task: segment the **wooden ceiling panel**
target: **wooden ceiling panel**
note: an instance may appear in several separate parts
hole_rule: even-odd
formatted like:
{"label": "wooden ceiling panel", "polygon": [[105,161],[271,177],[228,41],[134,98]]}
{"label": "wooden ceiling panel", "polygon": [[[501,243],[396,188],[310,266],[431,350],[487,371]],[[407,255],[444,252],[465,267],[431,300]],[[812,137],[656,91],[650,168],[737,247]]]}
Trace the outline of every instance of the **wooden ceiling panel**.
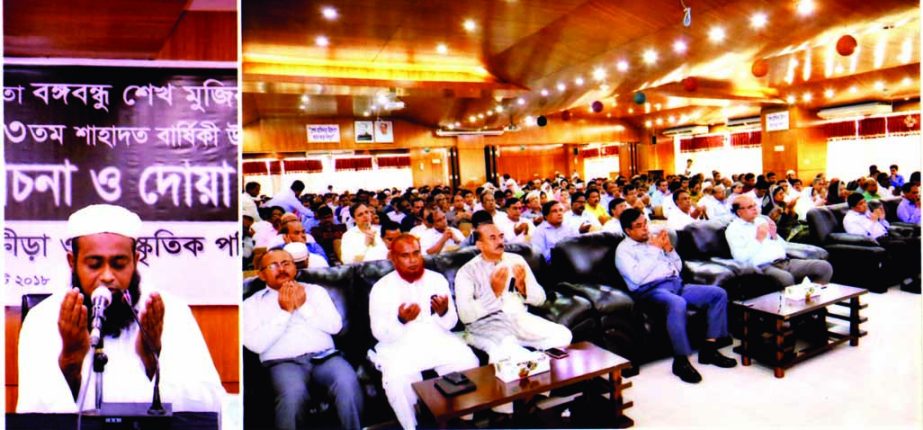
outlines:
{"label": "wooden ceiling panel", "polygon": [[114,58],[154,59],[182,15],[187,0],[160,0],[154,3],[144,0],[28,0],[28,1],[4,1],[4,51],[6,56],[47,57]]}

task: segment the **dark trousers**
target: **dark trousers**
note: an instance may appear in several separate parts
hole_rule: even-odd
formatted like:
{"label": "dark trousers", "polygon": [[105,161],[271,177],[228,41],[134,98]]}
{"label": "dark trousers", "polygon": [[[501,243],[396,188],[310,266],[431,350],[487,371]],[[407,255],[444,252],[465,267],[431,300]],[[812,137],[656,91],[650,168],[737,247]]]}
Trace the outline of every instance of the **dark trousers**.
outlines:
{"label": "dark trousers", "polygon": [[310,427],[305,419],[305,408],[310,398],[309,385],[322,387],[333,401],[339,418],[341,429],[361,429],[360,419],[364,399],[354,370],[350,364],[340,356],[334,356],[319,364],[311,363],[313,352],[289,359],[269,360],[262,364],[269,369],[271,382],[275,392],[275,425],[278,430],[292,430]]}
{"label": "dark trousers", "polygon": [[712,285],[683,284],[679,277],[670,277],[642,285],[632,293],[632,298],[640,304],[661,309],[665,312],[667,329],[675,356],[688,356],[692,352],[686,329],[688,307],[705,310],[707,314],[707,321],[706,338],[711,339],[728,336],[726,311],[727,301],[726,293],[722,288]]}

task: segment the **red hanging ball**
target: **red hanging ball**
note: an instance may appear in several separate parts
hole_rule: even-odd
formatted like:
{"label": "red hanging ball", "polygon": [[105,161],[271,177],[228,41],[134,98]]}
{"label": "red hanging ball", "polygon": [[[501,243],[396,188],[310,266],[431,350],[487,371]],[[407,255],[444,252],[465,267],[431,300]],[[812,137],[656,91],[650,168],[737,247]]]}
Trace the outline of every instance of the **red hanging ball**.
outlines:
{"label": "red hanging ball", "polygon": [[856,40],[853,36],[849,35],[844,35],[838,39],[836,46],[837,52],[842,56],[849,56],[854,53],[857,46],[858,45]]}
{"label": "red hanging ball", "polygon": [[682,80],[682,84],[684,89],[688,92],[693,92],[697,90],[698,86],[698,82],[697,78],[689,76]]}
{"label": "red hanging ball", "polygon": [[561,112],[561,117],[563,121],[569,121],[571,118],[571,113],[569,110],[565,110]]}
{"label": "red hanging ball", "polygon": [[759,78],[767,75],[769,70],[768,63],[762,59],[758,59],[752,63],[751,71],[754,76]]}

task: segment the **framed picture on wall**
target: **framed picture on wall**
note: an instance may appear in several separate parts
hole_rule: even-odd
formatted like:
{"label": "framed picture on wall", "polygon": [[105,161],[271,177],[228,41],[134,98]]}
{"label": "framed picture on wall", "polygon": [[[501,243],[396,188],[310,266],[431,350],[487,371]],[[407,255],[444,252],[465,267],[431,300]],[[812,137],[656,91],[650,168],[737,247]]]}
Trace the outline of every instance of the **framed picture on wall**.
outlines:
{"label": "framed picture on wall", "polygon": [[381,143],[393,143],[394,141],[392,121],[382,121],[380,120],[375,122],[374,132],[375,136],[375,141]]}
{"label": "framed picture on wall", "polygon": [[374,137],[373,122],[371,121],[355,121],[355,125],[354,129],[355,133],[355,141],[358,143],[367,143],[375,141]]}

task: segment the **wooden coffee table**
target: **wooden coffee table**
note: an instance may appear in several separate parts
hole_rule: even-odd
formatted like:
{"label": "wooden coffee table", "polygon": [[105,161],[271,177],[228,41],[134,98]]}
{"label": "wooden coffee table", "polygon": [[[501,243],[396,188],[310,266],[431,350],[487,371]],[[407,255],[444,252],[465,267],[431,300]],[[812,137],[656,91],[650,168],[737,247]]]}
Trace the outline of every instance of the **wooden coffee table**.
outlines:
{"label": "wooden coffee table", "polygon": [[560,359],[551,359],[550,371],[507,383],[495,378],[493,365],[487,365],[462,372],[477,386],[475,391],[452,397],[445,397],[435,386],[438,377],[414,383],[413,388],[434,417],[439,427],[444,428],[450,420],[469,414],[503,404],[514,402],[514,408],[538,394],[596,378],[608,373],[610,401],[614,415],[612,426],[618,428],[627,428],[634,424],[633,420],[624,415],[623,411],[632,406],[634,402],[623,402],[622,391],[631,387],[631,382],[622,383],[620,371],[631,366],[628,360],[588,342],[580,342],[565,348],[570,356]]}
{"label": "wooden coffee table", "polygon": [[[859,329],[859,325],[868,319],[859,316],[859,311],[868,305],[860,305],[859,296],[868,293],[865,289],[835,284],[831,284],[821,287],[821,295],[808,301],[786,299],[782,292],[770,293],[753,299],[732,302],[743,312],[743,337],[740,351],[743,366],[750,366],[753,350],[752,339],[762,339],[763,335],[768,333],[773,339],[769,361],[773,365],[775,378],[784,378],[784,369],[849,341],[851,346],[858,346],[859,338],[867,334]],[[824,319],[818,322],[824,325],[820,341],[802,350],[795,351],[794,329],[791,322],[798,317],[813,314]],[[828,323],[826,317],[848,321],[848,329],[845,333],[835,330],[839,325]],[[848,308],[848,315],[829,312],[824,315],[823,310],[832,304]],[[761,324],[760,320],[769,322]]]}

